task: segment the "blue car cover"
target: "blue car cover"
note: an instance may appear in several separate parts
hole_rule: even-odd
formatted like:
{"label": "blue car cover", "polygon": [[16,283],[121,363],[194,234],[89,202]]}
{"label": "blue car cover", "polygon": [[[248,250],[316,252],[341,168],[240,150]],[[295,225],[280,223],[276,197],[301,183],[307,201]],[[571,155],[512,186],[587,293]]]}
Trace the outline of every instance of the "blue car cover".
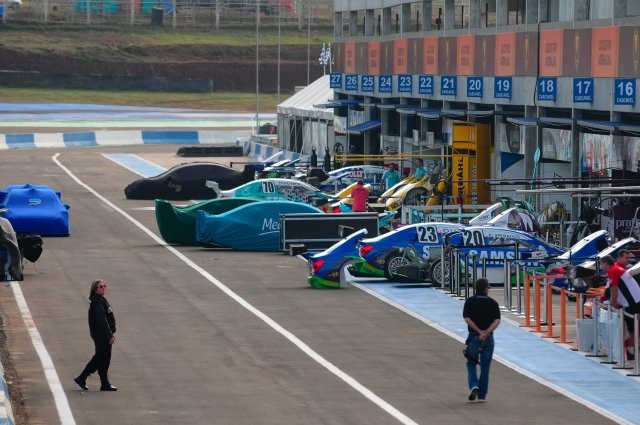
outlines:
{"label": "blue car cover", "polygon": [[307,204],[290,201],[264,201],[247,204],[218,215],[213,215],[203,211],[198,211],[196,222],[196,240],[202,244],[212,244],[244,251],[278,251],[280,243],[280,214],[301,213],[323,213],[319,209]]}
{"label": "blue car cover", "polygon": [[70,227],[68,210],[69,206],[61,202],[61,192],[56,191],[45,185],[36,185],[26,184],[24,185],[11,185],[0,192],[0,209],[4,208],[8,209],[2,216],[10,221],[16,233],[30,233],[45,236],[70,236]]}

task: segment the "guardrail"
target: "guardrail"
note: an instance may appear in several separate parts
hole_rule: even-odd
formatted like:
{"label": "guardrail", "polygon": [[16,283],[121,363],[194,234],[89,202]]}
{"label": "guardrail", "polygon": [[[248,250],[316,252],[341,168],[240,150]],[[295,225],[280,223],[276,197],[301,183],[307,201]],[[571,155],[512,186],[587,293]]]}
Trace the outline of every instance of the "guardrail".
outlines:
{"label": "guardrail", "polygon": [[[568,289],[562,285],[557,285],[558,281],[568,279],[566,274],[534,274],[519,266],[517,260],[503,260],[504,264],[503,269],[505,277],[504,298],[500,309],[518,316],[522,321],[521,326],[556,343],[568,344],[572,350],[584,352],[586,356],[602,358],[601,363],[611,365],[615,369],[629,369],[628,376],[640,377],[640,343],[638,333],[640,322],[640,315],[627,313],[624,309],[617,309],[599,299],[601,295],[596,289],[589,290],[585,293]],[[451,268],[448,281],[448,293],[454,296],[466,298],[472,295],[473,282],[479,277],[486,277],[486,261],[467,256],[460,256],[459,251],[453,250],[448,253],[451,262],[460,266]],[[627,347],[625,342],[628,335],[624,317],[633,318],[636,336],[632,347]],[[576,330],[575,339],[570,337],[568,330],[574,319]],[[461,264],[469,264],[470,259],[475,266],[462,271]],[[575,299],[575,312],[570,312],[569,299]],[[633,359],[627,360],[627,348],[633,348]],[[516,270],[515,286],[512,282],[512,267]],[[524,278],[521,285],[519,277],[522,271]]]}

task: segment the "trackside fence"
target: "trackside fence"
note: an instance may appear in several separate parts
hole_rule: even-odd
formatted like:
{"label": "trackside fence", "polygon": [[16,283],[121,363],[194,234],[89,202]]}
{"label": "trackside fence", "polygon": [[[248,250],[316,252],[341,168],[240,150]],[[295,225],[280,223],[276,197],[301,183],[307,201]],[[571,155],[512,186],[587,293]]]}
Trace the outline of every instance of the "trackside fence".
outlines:
{"label": "trackside fence", "polygon": [[[638,331],[640,324],[640,315],[627,313],[624,309],[616,309],[607,302],[602,302],[600,291],[588,290],[584,293],[570,290],[566,286],[567,274],[540,274],[520,266],[517,260],[491,260],[492,262],[501,261],[505,285],[501,309],[517,316],[521,322],[522,327],[556,343],[569,345],[572,350],[583,352],[586,356],[599,358],[601,363],[611,365],[612,368],[629,370],[628,376],[640,376],[639,342]],[[451,295],[463,299],[473,296],[473,284],[478,278],[487,276],[487,260],[468,255],[455,248],[442,255],[442,262],[447,261],[453,266],[448,268],[448,273],[442,266],[441,288]],[[633,320],[636,334],[633,346],[627,347],[626,343],[629,333],[625,324],[625,317]],[[633,349],[633,355],[628,358],[626,352]]]}

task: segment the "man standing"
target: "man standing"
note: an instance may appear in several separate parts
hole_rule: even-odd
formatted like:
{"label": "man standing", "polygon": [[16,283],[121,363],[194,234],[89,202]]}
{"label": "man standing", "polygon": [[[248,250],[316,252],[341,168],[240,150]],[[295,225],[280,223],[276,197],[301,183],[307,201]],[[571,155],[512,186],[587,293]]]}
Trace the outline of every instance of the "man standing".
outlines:
{"label": "man standing", "polygon": [[416,179],[420,180],[426,177],[426,171],[424,167],[424,161],[420,158],[419,157],[416,161],[416,165],[414,174],[416,178]]}
{"label": "man standing", "polygon": [[[640,313],[640,286],[633,276],[630,275],[626,268],[630,260],[630,252],[623,249],[619,251],[617,260],[614,264],[612,257],[607,255],[600,259],[600,266],[603,271],[607,273],[608,281],[607,283],[610,288],[610,302],[612,307],[617,308],[624,308],[626,313],[631,314],[636,314]],[[625,322],[630,335],[627,341],[627,358],[632,359],[634,354],[633,350],[636,338],[636,332],[633,318],[625,316]]]}
{"label": "man standing", "polygon": [[369,196],[369,192],[368,188],[364,185],[364,181],[361,179],[358,180],[356,185],[353,189],[351,193],[351,197],[353,198],[352,207],[353,212],[366,212],[367,208],[366,204]]}
{"label": "man standing", "polygon": [[382,178],[381,185],[383,186],[383,190],[387,190],[394,186],[400,181],[400,176],[396,168],[394,163],[390,163],[388,169],[383,173]]}
{"label": "man standing", "polygon": [[[497,302],[488,296],[489,284],[487,279],[481,278],[475,282],[475,295],[465,301],[463,312],[464,319],[468,326],[469,335],[466,341],[465,356],[467,360],[468,384],[470,391],[468,398],[471,402],[477,398],[480,403],[485,401],[488,389],[490,366],[494,349],[493,331],[500,325],[500,310]],[[480,376],[478,380],[477,369],[478,364],[480,368]]]}

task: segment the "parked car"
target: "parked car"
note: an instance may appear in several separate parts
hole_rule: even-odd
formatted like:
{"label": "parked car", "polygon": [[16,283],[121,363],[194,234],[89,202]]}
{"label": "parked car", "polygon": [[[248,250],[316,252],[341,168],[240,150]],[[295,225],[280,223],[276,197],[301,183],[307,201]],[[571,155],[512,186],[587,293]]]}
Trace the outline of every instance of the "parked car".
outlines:
{"label": "parked car", "polygon": [[315,288],[340,288],[344,273],[347,266],[354,261],[359,261],[357,244],[360,239],[368,233],[365,228],[355,232],[323,251],[315,254],[307,258],[309,269],[308,283]]}

